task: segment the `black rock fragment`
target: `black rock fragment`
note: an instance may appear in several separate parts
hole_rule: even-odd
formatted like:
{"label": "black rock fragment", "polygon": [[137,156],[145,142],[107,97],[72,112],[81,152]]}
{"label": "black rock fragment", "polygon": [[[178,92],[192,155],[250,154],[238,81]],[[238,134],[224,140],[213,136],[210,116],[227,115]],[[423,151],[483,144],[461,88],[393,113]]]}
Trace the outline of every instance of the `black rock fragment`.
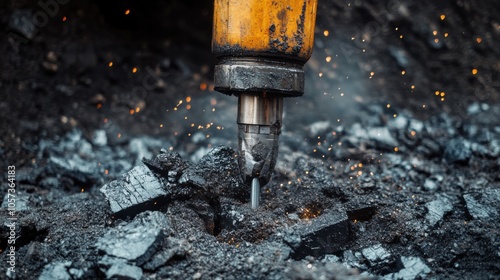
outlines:
{"label": "black rock fragment", "polygon": [[141,265],[148,261],[158,249],[164,237],[170,233],[171,227],[169,220],[163,213],[147,211],[137,215],[130,223],[123,223],[114,228],[112,228],[98,240],[96,247],[102,252],[108,256],[119,258],[123,260],[128,261],[137,265]]}
{"label": "black rock fragment", "polygon": [[150,168],[153,171],[167,178],[169,182],[176,182],[178,179],[182,171],[188,167],[188,163],[182,159],[180,155],[176,152],[161,150],[163,151],[151,160],[143,160],[144,164]]}
{"label": "black rock fragment", "polygon": [[361,253],[359,252],[354,252],[351,250],[345,250],[342,257],[343,261],[342,263],[346,266],[349,267],[358,268],[363,270],[367,270],[367,266],[363,261],[363,257]]}
{"label": "black rock fragment", "polygon": [[378,265],[390,263],[392,260],[392,255],[384,248],[383,248],[381,244],[377,244],[370,247],[362,249],[362,253],[366,260],[369,262],[370,266],[378,266]]}
{"label": "black rock fragment", "polygon": [[446,146],[444,153],[444,157],[448,163],[466,163],[470,158],[472,153],[471,148],[471,144],[468,140],[461,138],[454,138],[449,141]]}
{"label": "black rock fragment", "polygon": [[180,185],[193,186],[202,190],[205,196],[210,197],[224,196],[242,199],[248,198],[249,188],[245,186],[241,179],[240,172],[237,161],[235,157],[236,153],[233,149],[223,146],[217,146],[208,152],[198,163],[191,166],[184,170],[178,181]]}
{"label": "black rock fragment", "polygon": [[406,257],[402,256],[400,259],[401,263],[404,268],[398,272],[385,275],[382,279],[388,279],[386,280],[393,279],[395,280],[400,279],[406,279],[410,280],[417,279],[424,279],[426,275],[430,273],[431,269],[418,257]]}
{"label": "black rock fragment", "polygon": [[433,226],[440,222],[445,214],[453,210],[453,205],[449,199],[447,197],[443,196],[439,196],[437,199],[427,203],[425,205],[428,211],[426,216],[425,218],[430,225]]}
{"label": "black rock fragment", "polygon": [[463,195],[467,208],[467,213],[475,219],[483,220],[498,219],[499,217],[500,193],[500,189],[494,188],[489,188],[491,189],[486,189],[481,192],[470,193]]}
{"label": "black rock fragment", "polygon": [[9,29],[22,35],[28,39],[33,39],[36,33],[37,29],[33,22],[33,13],[29,10],[15,10],[11,16],[9,22]]}
{"label": "black rock fragment", "polygon": [[124,214],[135,214],[141,211],[153,207],[155,199],[157,203],[159,203],[165,200],[168,193],[163,182],[145,166],[136,166],[135,168],[125,174],[119,179],[111,182],[103,186],[100,191],[103,193],[111,208],[112,212],[119,215]]}
{"label": "black rock fragment", "polygon": [[299,262],[294,262],[290,263],[292,268],[286,271],[286,279],[328,279],[332,280],[336,279],[357,280],[367,280],[376,279],[378,278],[373,276],[367,275],[361,275],[359,271],[355,269],[348,268],[338,263],[329,262],[323,263],[320,262],[316,263],[308,263],[304,261]]}
{"label": "black rock fragment", "polygon": [[319,257],[323,255],[333,253],[342,249],[343,246],[349,239],[348,217],[344,210],[334,211],[333,210],[325,213],[319,217],[311,220],[308,220],[293,227],[290,232],[287,232],[284,237],[284,241],[292,248],[293,252],[290,256],[295,259],[301,259],[307,256]]}
{"label": "black rock fragment", "polygon": [[55,279],[60,280],[68,280],[73,279],[68,270],[72,263],[69,261],[65,261],[67,262],[56,262],[47,264],[44,268],[41,274],[38,279],[39,280],[51,280]]}
{"label": "black rock fragment", "polygon": [[66,157],[51,156],[49,159],[50,164],[48,168],[50,174],[56,174],[59,176],[70,178],[78,182],[90,185],[98,180],[98,165],[92,162],[85,160],[77,154],[73,154],[72,156]]}
{"label": "black rock fragment", "polygon": [[387,150],[391,150],[398,146],[398,142],[392,135],[388,128],[384,126],[376,127],[362,127],[360,123],[355,123],[350,129],[346,138],[344,141],[350,142],[353,146],[358,146],[362,143],[367,144],[373,143],[369,146],[374,146],[378,148]]}
{"label": "black rock fragment", "polygon": [[191,247],[187,240],[183,239],[179,239],[174,237],[169,237],[163,245],[160,251],[153,255],[149,261],[142,265],[142,268],[146,270],[153,271],[157,270],[159,267],[163,266],[170,260],[175,257],[180,258],[185,258],[186,254],[191,248]]}
{"label": "black rock fragment", "polygon": [[[398,267],[395,256],[394,256],[380,244],[377,244],[363,249],[362,248],[361,253],[364,258],[364,262],[370,269],[370,271],[378,275],[382,275],[390,273],[397,271]],[[359,253],[356,253],[357,257],[359,261]]]}
{"label": "black rock fragment", "polygon": [[139,280],[143,277],[143,272],[141,268],[137,266],[133,265],[129,263],[124,259],[107,256],[104,256],[98,263],[100,267],[101,271],[105,273],[107,279],[122,279]]}

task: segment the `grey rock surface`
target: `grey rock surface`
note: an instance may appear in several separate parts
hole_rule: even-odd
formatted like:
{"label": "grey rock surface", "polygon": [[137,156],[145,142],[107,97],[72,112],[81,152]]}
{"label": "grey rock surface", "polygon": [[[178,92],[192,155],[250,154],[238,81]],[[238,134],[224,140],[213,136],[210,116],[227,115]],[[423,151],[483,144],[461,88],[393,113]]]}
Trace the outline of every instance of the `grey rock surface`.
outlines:
{"label": "grey rock surface", "polygon": [[142,269],[139,267],[129,263],[124,259],[107,256],[104,256],[99,262],[100,270],[105,273],[107,279],[119,279],[134,280],[138,280],[142,279],[143,273]]}
{"label": "grey rock surface", "polygon": [[449,212],[453,210],[453,205],[450,200],[446,197],[440,195],[437,199],[426,203],[427,213],[425,217],[428,223],[432,226],[436,225],[439,221],[441,221],[444,215]]}
{"label": "grey rock surface", "polygon": [[479,192],[464,194],[463,197],[466,203],[468,213],[475,219],[484,220],[495,219],[499,219],[500,193],[500,189],[493,188],[489,188]]}
{"label": "grey rock surface", "polygon": [[47,264],[44,268],[41,275],[39,276],[38,280],[68,280],[72,279],[72,277],[68,271],[69,267],[70,267],[72,262],[69,261],[65,262],[56,262]]}
{"label": "grey rock surface", "polygon": [[133,207],[145,207],[154,203],[154,199],[159,201],[156,203],[161,203],[167,194],[165,186],[156,175],[145,166],[137,166],[125,174],[119,179],[111,182],[103,186],[101,190],[108,202],[113,213],[129,212]]}
{"label": "grey rock surface", "polygon": [[146,211],[136,216],[131,222],[118,225],[116,228],[112,228],[103,236],[97,242],[96,247],[106,255],[116,257],[141,265],[150,259],[152,255],[156,252],[163,238],[169,233],[171,225],[167,217],[162,212],[156,212]]}

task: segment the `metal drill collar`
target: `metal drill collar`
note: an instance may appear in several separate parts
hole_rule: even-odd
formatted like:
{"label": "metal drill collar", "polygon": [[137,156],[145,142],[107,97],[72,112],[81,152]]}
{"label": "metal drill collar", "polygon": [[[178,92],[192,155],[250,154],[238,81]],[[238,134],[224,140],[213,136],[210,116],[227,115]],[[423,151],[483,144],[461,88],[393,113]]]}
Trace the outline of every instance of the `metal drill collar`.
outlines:
{"label": "metal drill collar", "polygon": [[302,96],[304,92],[304,83],[305,77],[302,64],[255,58],[243,58],[222,60],[219,64],[215,66],[214,83],[215,90],[227,94],[238,94],[238,92],[255,92],[264,91],[270,93],[278,93],[286,97]]}

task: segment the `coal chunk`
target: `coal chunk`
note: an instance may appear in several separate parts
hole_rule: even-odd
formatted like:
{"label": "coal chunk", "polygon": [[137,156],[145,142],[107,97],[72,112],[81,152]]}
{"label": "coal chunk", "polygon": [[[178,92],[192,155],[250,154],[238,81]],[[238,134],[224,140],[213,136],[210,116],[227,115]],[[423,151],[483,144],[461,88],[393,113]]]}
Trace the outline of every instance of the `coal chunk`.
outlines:
{"label": "coal chunk", "polygon": [[300,262],[296,261],[289,264],[293,267],[287,272],[285,279],[339,279],[362,280],[373,280],[378,278],[373,276],[367,275],[361,275],[359,271],[355,269],[348,268],[338,263],[329,262],[323,263],[308,263],[304,261]]}
{"label": "coal chunk", "polygon": [[188,168],[188,163],[182,159],[178,152],[174,152],[162,150],[163,151],[151,160],[143,160],[144,164],[150,168],[153,171],[163,176],[164,177],[168,178],[168,182],[176,182],[184,169]]}
{"label": "coal chunk", "polygon": [[[28,206],[29,200],[29,194],[26,193],[22,191],[17,191],[15,203],[15,211],[19,212],[23,211],[27,211],[31,208]],[[9,196],[8,192],[4,197],[1,206],[4,210],[5,209],[11,208],[9,206],[9,198],[13,198]]]}
{"label": "coal chunk", "polygon": [[444,153],[444,156],[447,162],[452,163],[466,163],[470,158],[472,153],[471,148],[471,143],[467,140],[463,138],[455,138],[450,140],[446,146]]}
{"label": "coal chunk", "polygon": [[69,261],[65,261],[67,262],[56,262],[48,264],[45,266],[41,274],[38,279],[41,280],[51,280],[55,279],[60,280],[68,280],[72,279],[71,275],[69,274],[68,270],[72,263]]}
{"label": "coal chunk", "polygon": [[383,278],[388,280],[391,279],[408,279],[408,280],[425,278],[426,275],[431,272],[430,268],[418,257],[406,257],[402,256],[400,260],[404,268],[398,272],[385,275]]}
{"label": "coal chunk", "polygon": [[141,266],[146,270],[153,271],[163,266],[170,260],[175,257],[184,258],[191,247],[187,240],[183,239],[173,238],[175,237],[169,237],[163,245],[161,250],[151,257],[149,261]]}
{"label": "coal chunk", "polygon": [[383,248],[381,244],[377,244],[370,247],[366,248],[361,251],[364,257],[367,259],[371,266],[373,266],[385,263],[389,263],[391,260],[391,254],[384,248]]}
{"label": "coal chunk", "polygon": [[393,137],[391,133],[387,127],[371,127],[363,128],[358,122],[351,127],[350,134],[351,134],[349,138],[353,144],[357,144],[359,141],[364,142],[369,141],[373,141],[377,147],[385,149],[389,149],[391,150],[398,145],[398,141]]}
{"label": "coal chunk", "polygon": [[327,212],[315,219],[309,220],[295,226],[285,235],[284,240],[293,250],[291,257],[295,259],[301,259],[307,256],[321,257],[321,256],[339,251],[345,243],[349,240],[348,217],[344,210],[339,211],[333,211]]}
{"label": "coal chunk", "polygon": [[110,206],[113,213],[117,214],[136,213],[143,209],[146,209],[154,204],[154,200],[160,200],[167,195],[164,185],[158,177],[145,166],[137,166],[125,174],[119,179],[111,182],[103,186],[100,191],[103,193]]}
{"label": "coal chunk", "polygon": [[22,35],[28,39],[33,39],[35,35],[37,30],[36,26],[32,23],[33,15],[30,10],[16,10],[11,16],[9,22],[9,26],[10,30],[14,31]]}
{"label": "coal chunk", "polygon": [[498,219],[499,215],[498,207],[500,204],[500,189],[490,188],[491,189],[486,189],[481,192],[470,193],[463,195],[463,197],[466,203],[468,213],[475,219],[484,220],[494,219]]}
{"label": "coal chunk", "polygon": [[91,183],[97,181],[98,177],[98,165],[92,162],[85,160],[77,154],[73,154],[72,156],[66,157],[51,156],[49,159],[51,173],[57,174],[62,176],[67,177],[82,183]]}
{"label": "coal chunk", "polygon": [[137,215],[130,223],[123,223],[114,228],[112,228],[98,240],[96,247],[102,252],[109,256],[116,257],[141,265],[150,259],[152,255],[156,252],[163,238],[168,234],[171,228],[170,222],[164,214],[160,212],[147,211]]}
{"label": "coal chunk", "polygon": [[449,212],[453,210],[453,206],[451,202],[448,198],[443,196],[439,196],[437,199],[427,203],[425,205],[428,211],[425,218],[430,225],[432,226],[436,225],[439,221],[441,221],[444,215]]}
{"label": "coal chunk", "polygon": [[181,185],[193,186],[203,191],[206,196],[225,196],[243,198],[248,196],[248,189],[243,183],[240,174],[239,166],[235,157],[236,153],[233,149],[223,146],[217,146],[212,149],[196,164],[191,166],[184,170],[178,181]]}
{"label": "coal chunk", "polygon": [[107,279],[124,279],[139,280],[143,277],[143,272],[141,268],[126,262],[124,259],[111,257],[105,255],[99,262],[100,269],[105,273]]}

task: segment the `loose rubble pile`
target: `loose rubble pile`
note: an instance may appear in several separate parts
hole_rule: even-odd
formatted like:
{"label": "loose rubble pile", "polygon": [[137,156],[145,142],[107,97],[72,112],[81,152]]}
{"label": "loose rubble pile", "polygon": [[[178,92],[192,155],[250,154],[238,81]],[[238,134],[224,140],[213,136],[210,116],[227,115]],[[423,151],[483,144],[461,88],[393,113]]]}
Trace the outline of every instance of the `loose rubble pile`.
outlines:
{"label": "loose rubble pile", "polygon": [[[393,279],[497,279],[500,274],[500,115],[498,73],[499,5],[494,1],[319,1],[314,54],[306,66],[307,92],[303,98],[285,100],[285,115],[278,162],[271,182],[262,188],[262,206],[255,211],[248,206],[249,189],[240,179],[235,150],[235,99],[212,92],[213,57],[210,53],[211,1],[72,1],[58,6],[58,12],[47,13],[47,1],[9,0],[0,2],[0,56],[2,63],[0,74],[0,133],[0,161],[6,165],[16,164],[16,273],[10,273],[6,261],[0,262],[0,279]],[[4,196],[0,213],[0,256],[7,261],[10,231],[6,177],[0,176],[0,193]]]}
{"label": "loose rubble pile", "polygon": [[[347,128],[333,128],[326,126],[313,132],[326,140],[312,152],[308,152],[310,145],[284,132],[279,163],[271,183],[263,188],[263,207],[253,211],[248,205],[249,190],[240,179],[236,153],[231,148],[220,146],[213,148],[197,162],[189,162],[174,151],[160,149],[160,142],[147,138],[131,138],[119,144],[109,145],[105,139],[106,128],[89,136],[75,130],[59,140],[42,140],[36,148],[39,156],[34,167],[19,170],[20,193],[18,239],[18,278],[60,279],[117,278],[130,279],[177,278],[209,279],[213,278],[328,279],[416,279],[429,277],[446,278],[452,277],[483,278],[493,277],[499,270],[500,172],[500,127],[481,125],[475,121],[481,117],[472,115],[470,120],[461,121],[442,114],[422,122],[403,112],[393,121],[368,126],[359,123]],[[6,248],[8,232],[1,228],[1,247]],[[500,106],[479,113],[500,116]],[[137,162],[137,157],[143,157],[143,163]],[[108,170],[105,178],[101,169]]]}

